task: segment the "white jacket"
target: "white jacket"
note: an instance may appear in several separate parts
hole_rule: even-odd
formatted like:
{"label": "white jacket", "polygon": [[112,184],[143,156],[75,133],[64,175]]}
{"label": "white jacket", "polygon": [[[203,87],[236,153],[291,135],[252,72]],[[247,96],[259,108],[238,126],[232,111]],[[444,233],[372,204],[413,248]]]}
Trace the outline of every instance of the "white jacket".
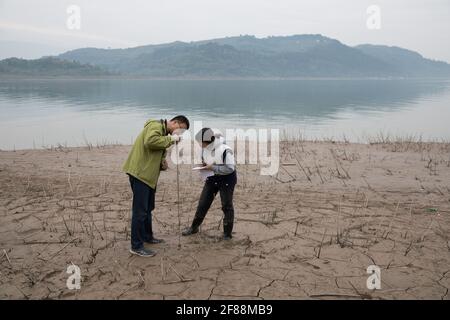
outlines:
{"label": "white jacket", "polygon": [[[233,173],[235,170],[235,161],[232,149],[225,143],[225,139],[221,136],[216,136],[214,142],[209,144],[207,147],[202,149],[202,160],[208,165],[212,164],[214,173],[218,175],[227,175]],[[225,162],[223,156],[226,151],[225,158]]]}

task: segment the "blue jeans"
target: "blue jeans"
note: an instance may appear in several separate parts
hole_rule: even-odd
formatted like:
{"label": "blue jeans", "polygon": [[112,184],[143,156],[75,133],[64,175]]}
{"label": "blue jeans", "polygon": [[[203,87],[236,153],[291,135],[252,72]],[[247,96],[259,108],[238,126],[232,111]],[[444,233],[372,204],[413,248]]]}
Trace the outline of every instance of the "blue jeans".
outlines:
{"label": "blue jeans", "polygon": [[144,242],[148,242],[153,238],[152,225],[152,211],[155,206],[155,190],[150,187],[138,179],[130,175],[129,174],[129,179],[131,187],[133,193],[132,208],[131,235],[131,246],[133,250],[138,250],[144,247]]}

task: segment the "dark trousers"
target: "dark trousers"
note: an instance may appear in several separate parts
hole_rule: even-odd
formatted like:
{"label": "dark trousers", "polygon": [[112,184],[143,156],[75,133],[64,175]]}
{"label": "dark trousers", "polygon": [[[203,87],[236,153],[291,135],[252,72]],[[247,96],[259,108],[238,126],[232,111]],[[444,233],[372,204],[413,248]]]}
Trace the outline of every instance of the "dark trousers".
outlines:
{"label": "dark trousers", "polygon": [[131,245],[132,249],[136,250],[140,249],[144,246],[144,242],[150,241],[153,237],[152,226],[152,211],[155,206],[155,190],[150,187],[138,179],[130,175],[129,174],[129,179],[131,187],[133,193],[132,210],[131,233]]}
{"label": "dark trousers", "polygon": [[217,193],[220,193],[222,208],[224,215],[223,224],[224,234],[231,236],[233,228],[234,220],[233,193],[237,181],[236,176],[236,171],[231,174],[224,176],[216,176],[208,177],[204,185],[199,201],[195,216],[191,226],[194,228],[198,228],[203,221]]}

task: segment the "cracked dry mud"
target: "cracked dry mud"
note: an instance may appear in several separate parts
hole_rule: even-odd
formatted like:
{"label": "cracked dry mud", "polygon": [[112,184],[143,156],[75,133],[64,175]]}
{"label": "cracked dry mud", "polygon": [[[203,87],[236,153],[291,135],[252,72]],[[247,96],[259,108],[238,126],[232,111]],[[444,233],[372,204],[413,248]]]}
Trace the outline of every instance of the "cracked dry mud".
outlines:
{"label": "cracked dry mud", "polygon": [[[142,258],[129,255],[129,233],[131,194],[127,177],[121,171],[121,166],[129,151],[130,146],[108,146],[100,148],[58,148],[51,150],[1,151],[0,157],[0,299],[39,299],[234,299],[449,299],[450,269],[450,145],[435,143],[389,143],[372,145],[299,141],[280,144],[282,166],[276,177],[260,176],[256,165],[239,165],[235,201],[236,220],[233,241],[227,242],[220,241],[222,212],[217,198],[199,234],[179,241],[174,166],[162,173],[158,187],[153,221],[155,234],[166,240],[165,244],[152,246],[159,252],[154,258]],[[192,219],[202,185],[189,165],[181,165],[181,227],[187,226]],[[66,267],[72,263],[81,267],[81,290],[68,290]],[[374,264],[381,268],[381,290],[367,290],[367,267]]]}

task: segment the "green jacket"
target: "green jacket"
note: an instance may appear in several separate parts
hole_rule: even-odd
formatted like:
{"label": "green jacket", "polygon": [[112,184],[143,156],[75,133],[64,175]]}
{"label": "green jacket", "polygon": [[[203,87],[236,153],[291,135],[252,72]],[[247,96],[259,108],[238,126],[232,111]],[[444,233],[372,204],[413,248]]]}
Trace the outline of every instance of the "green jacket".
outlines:
{"label": "green jacket", "polygon": [[165,149],[172,145],[173,143],[170,136],[167,136],[165,125],[158,120],[148,120],[145,124],[144,128],[136,139],[127,159],[123,166],[123,171],[126,173],[131,175],[145,183],[155,190],[160,173],[161,163],[165,156]]}

